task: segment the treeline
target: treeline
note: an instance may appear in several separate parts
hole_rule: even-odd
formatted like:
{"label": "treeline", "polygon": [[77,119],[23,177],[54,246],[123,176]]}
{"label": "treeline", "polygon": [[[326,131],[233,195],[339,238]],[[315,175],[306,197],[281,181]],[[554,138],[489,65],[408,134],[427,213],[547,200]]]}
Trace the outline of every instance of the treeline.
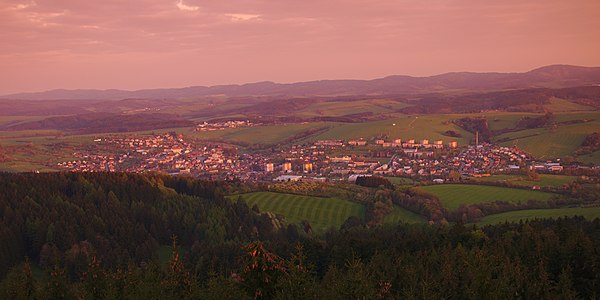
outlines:
{"label": "treeline", "polygon": [[20,298],[57,299],[334,299],[529,299],[593,299],[600,293],[600,235],[600,220],[587,221],[582,218],[567,218],[555,220],[539,220],[518,224],[504,224],[482,228],[468,227],[459,223],[451,226],[405,225],[369,228],[359,225],[339,231],[331,231],[321,238],[302,238],[297,241],[252,242],[239,247],[240,253],[236,260],[234,272],[213,273],[206,279],[198,278],[196,269],[181,257],[177,248],[173,247],[171,260],[163,267],[152,263],[140,266],[133,264],[115,270],[103,268],[93,256],[88,262],[86,271],[78,278],[69,279],[62,268],[53,269],[45,283],[33,277],[29,262],[14,268],[0,285],[0,295],[3,299]]}
{"label": "treeline", "polygon": [[14,125],[7,128],[9,130],[28,130],[51,129],[70,131],[81,133],[99,133],[122,132],[128,132],[150,130],[165,128],[188,127],[195,126],[194,122],[182,118],[176,115],[163,113],[142,113],[122,115],[111,113],[98,112],[75,115],[50,117],[45,119],[27,122]]}
{"label": "treeline", "polygon": [[[480,228],[455,224],[378,226],[378,221],[400,194],[423,200],[415,208],[428,210],[431,220],[444,215],[435,199],[411,190],[370,189],[360,188],[362,194],[371,191],[372,195],[356,195],[372,203],[372,215],[369,222],[350,217],[340,229],[316,236],[295,225],[274,226],[273,215],[250,210],[244,202],[225,200],[223,195],[256,188],[237,182],[198,181],[193,178],[116,173],[54,173],[50,174],[0,174],[0,258],[1,268],[0,299],[26,298],[109,299],[207,298],[212,299],[324,299],[465,298],[595,298],[600,292],[600,220],[588,221],[582,218],[532,221],[519,224],[504,224]],[[157,257],[158,247],[173,244],[171,261],[162,264]],[[47,276],[33,275],[39,266]]]}
{"label": "treeline", "polygon": [[595,131],[594,133],[587,135],[579,148],[577,149],[576,154],[579,155],[584,155],[592,153],[596,151],[600,150],[600,133],[596,132]]}
{"label": "treeline", "polygon": [[[538,200],[532,199],[514,202],[501,200],[500,196],[497,201],[468,204],[461,204],[456,210],[449,210],[443,206],[439,199],[434,195],[416,187],[399,187],[387,194],[392,203],[422,216],[431,222],[453,222],[474,223],[480,221],[484,216],[505,212],[529,209],[549,209],[570,206],[595,206],[600,205],[600,184],[583,184],[577,181],[558,187],[542,187],[541,191],[552,193],[556,195],[548,200]],[[465,183],[475,185],[494,186],[529,190],[532,188],[505,181],[490,181],[470,180]],[[445,184],[453,184],[451,181]],[[465,182],[456,182],[460,184]]]}
{"label": "treeline", "polygon": [[474,134],[479,133],[479,143],[486,142],[490,142],[493,135],[489,128],[487,119],[483,117],[475,118],[466,117],[460,119],[454,120],[454,123],[465,130]]}
{"label": "treeline", "polygon": [[147,262],[155,258],[160,245],[169,245],[171,235],[176,235],[183,247],[195,246],[198,250],[193,254],[200,257],[221,251],[220,245],[231,243],[237,244],[257,238],[268,238],[273,229],[271,219],[264,214],[252,213],[245,203],[235,203],[225,200],[223,195],[238,187],[233,183],[201,181],[188,178],[153,175],[90,173],[50,173],[46,174],[0,174],[0,268],[0,276],[4,275],[10,267],[27,257],[42,268],[65,267],[69,278],[75,278],[87,267],[86,260],[93,254],[105,267],[113,269],[132,263]]}

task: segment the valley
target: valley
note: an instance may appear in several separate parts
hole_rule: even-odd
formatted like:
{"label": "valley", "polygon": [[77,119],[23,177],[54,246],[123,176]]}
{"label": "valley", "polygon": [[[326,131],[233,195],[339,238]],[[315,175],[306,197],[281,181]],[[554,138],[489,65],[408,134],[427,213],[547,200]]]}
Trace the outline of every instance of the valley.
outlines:
{"label": "valley", "polygon": [[[567,212],[591,203],[575,199],[575,186],[595,186],[600,170],[600,147],[591,136],[600,130],[600,87],[555,85],[536,88],[526,84],[510,89],[487,84],[483,89],[462,87],[460,81],[447,81],[444,89],[421,93],[393,82],[402,78],[387,78],[380,82],[389,82],[372,95],[360,95],[377,82],[319,82],[307,84],[315,89],[298,90],[292,85],[284,86],[275,94],[271,84],[239,87],[228,86],[217,88],[222,95],[214,95],[206,89],[141,91],[130,95],[147,99],[118,99],[126,94],[84,91],[77,94],[67,91],[10,96],[29,98],[22,101],[0,100],[0,105],[5,107],[0,118],[0,170],[7,172],[156,172],[214,180],[238,180],[255,184],[266,184],[283,181],[315,182],[319,184],[344,186],[355,182],[357,178],[369,176],[388,178],[399,189],[408,188],[438,201],[438,212],[421,210],[401,201],[387,204],[376,222],[415,222],[449,220],[487,221],[494,216],[527,216],[505,211],[570,207]],[[243,196],[251,207],[256,204],[260,210],[280,214],[289,222],[297,224],[308,221],[318,233],[331,226],[337,228],[351,215],[365,221],[372,219],[357,211],[367,209],[371,215],[375,209],[349,195],[323,202],[316,198],[301,199],[280,189],[277,198],[267,190]],[[346,201],[360,206],[351,213],[336,217],[323,217],[329,208],[327,201]],[[350,94],[340,95],[325,88],[338,85],[357,85]],[[490,74],[469,74],[469,80],[489,80]],[[549,67],[543,70],[561,69],[576,73],[584,70],[565,67]],[[507,207],[489,210],[490,203],[507,203]],[[327,197],[332,195],[313,195],[309,192],[302,197]],[[548,216],[556,216],[559,208]]]}

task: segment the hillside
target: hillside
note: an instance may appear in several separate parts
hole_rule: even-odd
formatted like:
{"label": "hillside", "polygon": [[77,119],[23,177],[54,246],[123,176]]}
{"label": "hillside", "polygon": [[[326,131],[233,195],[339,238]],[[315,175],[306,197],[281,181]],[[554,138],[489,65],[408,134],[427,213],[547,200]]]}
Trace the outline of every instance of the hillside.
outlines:
{"label": "hillside", "polygon": [[58,116],[24,123],[11,126],[8,130],[40,130],[55,129],[69,131],[76,131],[79,133],[99,133],[118,132],[139,131],[175,127],[180,127],[193,126],[193,122],[168,114],[151,113],[145,114],[122,115],[106,113],[91,113],[71,116]]}
{"label": "hillside", "polygon": [[182,88],[160,89],[150,89],[134,91],[116,90],[55,90],[37,93],[24,93],[0,96],[5,99],[47,100],[117,100],[131,98],[164,99],[174,99],[192,97],[222,95],[231,97],[238,96],[309,96],[324,95],[328,96],[341,95],[368,95],[419,94],[435,92],[474,91],[486,91],[543,87],[552,88],[591,85],[600,83],[600,67],[585,67],[562,65],[553,65],[540,68],[524,73],[490,73],[456,72],[426,77],[416,77],[401,75],[396,75],[370,80],[324,80],[283,84],[271,82],[261,82],[239,85],[197,86]]}
{"label": "hillside", "polygon": [[[249,188],[234,182],[199,181],[190,178],[122,173],[55,173],[51,174],[0,174],[0,237],[3,242],[0,248],[0,299],[357,299],[488,298],[510,299],[518,294],[527,299],[555,298],[592,298],[600,292],[599,254],[600,240],[598,219],[590,220],[580,217],[525,221],[521,223],[491,225],[437,224],[425,225],[419,216],[396,207],[390,218],[418,223],[413,225],[402,223],[385,226],[367,226],[357,217],[349,217],[338,230],[332,229],[321,235],[311,233],[306,227],[287,224],[271,213],[258,213],[241,201],[226,201],[223,192]],[[546,216],[583,215],[591,219],[599,213],[597,208],[513,212],[491,216],[484,222],[493,223]],[[311,201],[313,205],[330,206],[330,213],[334,215],[336,203],[320,203],[298,195],[298,202]],[[315,208],[305,207],[306,214],[319,215]]]}

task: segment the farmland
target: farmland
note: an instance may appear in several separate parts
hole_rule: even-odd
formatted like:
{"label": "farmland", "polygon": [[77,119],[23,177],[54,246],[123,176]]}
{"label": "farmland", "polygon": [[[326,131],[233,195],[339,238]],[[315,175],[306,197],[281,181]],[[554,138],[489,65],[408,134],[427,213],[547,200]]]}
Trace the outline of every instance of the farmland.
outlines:
{"label": "farmland", "polygon": [[527,187],[536,186],[548,187],[555,186],[560,186],[571,183],[577,180],[577,177],[571,176],[561,175],[539,174],[540,179],[536,181],[529,180],[526,176],[516,175],[495,175],[488,177],[477,178],[478,181],[482,181],[491,182],[495,181],[511,183],[512,184],[522,186],[529,186]]}
{"label": "farmland", "polygon": [[[450,122],[454,116],[450,115],[427,115],[423,116],[412,117],[408,116],[378,121],[361,123],[339,124],[333,127],[329,130],[313,137],[311,140],[325,139],[348,139],[364,137],[364,138],[385,135],[389,136],[390,138],[442,140],[446,141],[455,140],[461,145],[467,144],[472,136],[472,134]],[[463,137],[455,138],[446,136],[442,134],[449,130],[453,130],[459,133]]]}
{"label": "farmland", "polygon": [[577,160],[584,163],[592,163],[596,164],[600,163],[600,151],[596,151],[590,154],[584,155],[578,157]]}
{"label": "farmland", "polygon": [[283,124],[264,126],[259,126],[239,128],[235,128],[204,132],[191,132],[191,136],[206,140],[221,140],[234,143],[255,144],[271,145],[282,142],[294,135],[310,129],[315,129],[324,127],[328,127],[330,123],[318,122],[313,123],[299,123]]}
{"label": "farmland", "polygon": [[387,113],[392,113],[396,110],[408,106],[407,104],[396,101],[384,99],[371,99],[367,100],[363,100],[347,102],[342,103],[335,101],[316,103],[295,113],[296,115],[304,117],[323,116],[341,116],[362,113],[366,113],[370,112],[378,114]]}
{"label": "farmland", "polygon": [[435,185],[418,187],[418,189],[425,191],[434,195],[439,198],[443,206],[450,210],[456,209],[462,204],[473,204],[498,201],[517,202],[530,200],[548,200],[555,196],[554,194],[536,191],[490,186],[459,184],[445,184],[443,185]]}
{"label": "farmland", "polygon": [[[523,130],[515,132],[506,133],[495,137],[495,141],[509,140],[500,144],[510,146],[515,145],[541,159],[560,157],[572,155],[581,144],[586,136],[600,128],[600,113],[562,113],[556,115],[556,122],[575,122],[579,119],[580,123],[568,124],[560,124],[547,128],[539,128]],[[599,162],[596,157],[592,157],[591,162]]]}
{"label": "farmland", "polygon": [[314,230],[321,232],[331,227],[338,229],[349,216],[356,216],[364,220],[365,209],[363,205],[345,200],[334,198],[325,198],[270,192],[255,192],[246,194],[230,196],[230,199],[235,200],[241,197],[251,207],[256,204],[261,211],[267,211],[285,216],[288,223],[300,223],[305,220],[309,222]]}
{"label": "farmland", "polygon": [[419,215],[405,209],[394,205],[392,211],[386,215],[383,221],[386,224],[396,224],[401,222],[413,224],[411,223],[424,223],[427,221],[423,217]]}
{"label": "farmland", "polygon": [[401,186],[402,185],[413,185],[415,184],[415,180],[411,179],[412,178],[398,177],[386,177],[392,184]]}
{"label": "farmland", "polygon": [[556,218],[568,216],[582,216],[591,220],[596,218],[600,218],[600,207],[590,207],[586,208],[582,207],[576,207],[574,208],[544,209],[535,209],[514,211],[491,215],[485,217],[477,224],[483,225],[494,224],[506,222],[518,222],[523,220],[541,218]]}

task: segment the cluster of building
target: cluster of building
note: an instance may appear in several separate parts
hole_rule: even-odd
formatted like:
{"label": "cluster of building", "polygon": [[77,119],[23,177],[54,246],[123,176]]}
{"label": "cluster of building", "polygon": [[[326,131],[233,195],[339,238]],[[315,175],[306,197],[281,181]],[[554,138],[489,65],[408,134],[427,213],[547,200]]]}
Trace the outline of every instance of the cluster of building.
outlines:
{"label": "cluster of building", "polygon": [[195,131],[208,131],[223,130],[229,128],[250,127],[260,125],[258,124],[252,123],[251,121],[247,120],[243,121],[232,121],[216,122],[208,123],[210,122],[205,122],[201,123],[196,126]]}
{"label": "cluster of building", "polygon": [[[384,148],[390,148],[394,147],[399,148],[408,148],[413,149],[417,148],[434,149],[442,149],[446,147],[452,149],[458,148],[458,142],[454,141],[450,141],[446,144],[441,140],[436,140],[431,143],[429,139],[425,139],[418,141],[413,139],[409,139],[404,141],[400,138],[389,141],[384,140],[386,139],[378,139],[374,140],[374,144],[380,146]],[[368,143],[367,139],[351,139],[346,143],[350,146],[366,146]],[[340,140],[326,140],[318,142],[322,145],[342,145],[344,142]]]}
{"label": "cluster of building", "polygon": [[[385,148],[392,147],[413,148],[437,149],[441,149],[445,147],[443,140],[436,140],[431,143],[428,139],[425,139],[418,141],[413,140],[415,139],[411,139],[404,141],[400,139],[396,139],[392,141],[387,141],[383,139],[379,139],[375,140],[375,145],[379,145]],[[458,143],[455,141],[449,141],[446,147],[453,149],[458,147]]]}
{"label": "cluster of building", "polygon": [[235,152],[218,146],[213,147],[205,146],[201,147],[187,141],[180,135],[169,133],[169,134],[139,137],[112,137],[93,140],[95,143],[82,151],[72,154],[78,159],[57,164],[65,170],[86,172],[113,171],[141,172],[156,171],[168,172],[175,174],[217,174],[226,173],[233,167],[236,156]]}
{"label": "cluster of building", "polygon": [[416,175],[438,177],[447,177],[453,171],[459,174],[470,176],[482,174],[505,172],[510,165],[521,165],[522,163],[530,160],[529,156],[516,148],[503,147],[490,144],[476,146],[467,146],[457,153],[450,155],[418,157],[395,157],[390,167],[374,171],[382,174],[405,175]]}
{"label": "cluster of building", "polygon": [[537,163],[519,149],[487,144],[457,148],[456,141],[445,144],[441,141],[434,141],[431,145],[427,139],[422,141],[396,139],[391,142],[379,139],[370,140],[360,139],[346,141],[338,140],[321,140],[301,145],[283,146],[277,149],[265,150],[240,154],[236,148],[226,148],[220,145],[201,145],[188,141],[181,135],[170,133],[161,135],[138,137],[113,137],[96,139],[94,144],[73,155],[78,159],[58,164],[61,168],[73,171],[121,171],[136,172],[159,171],[175,174],[189,174],[193,176],[226,179],[235,178],[248,181],[329,180],[346,180],[357,175],[412,176],[428,176],[432,178],[447,178],[452,171],[465,175],[478,176],[491,173],[511,172],[524,166],[553,171],[563,170],[560,163],[553,162]]}

